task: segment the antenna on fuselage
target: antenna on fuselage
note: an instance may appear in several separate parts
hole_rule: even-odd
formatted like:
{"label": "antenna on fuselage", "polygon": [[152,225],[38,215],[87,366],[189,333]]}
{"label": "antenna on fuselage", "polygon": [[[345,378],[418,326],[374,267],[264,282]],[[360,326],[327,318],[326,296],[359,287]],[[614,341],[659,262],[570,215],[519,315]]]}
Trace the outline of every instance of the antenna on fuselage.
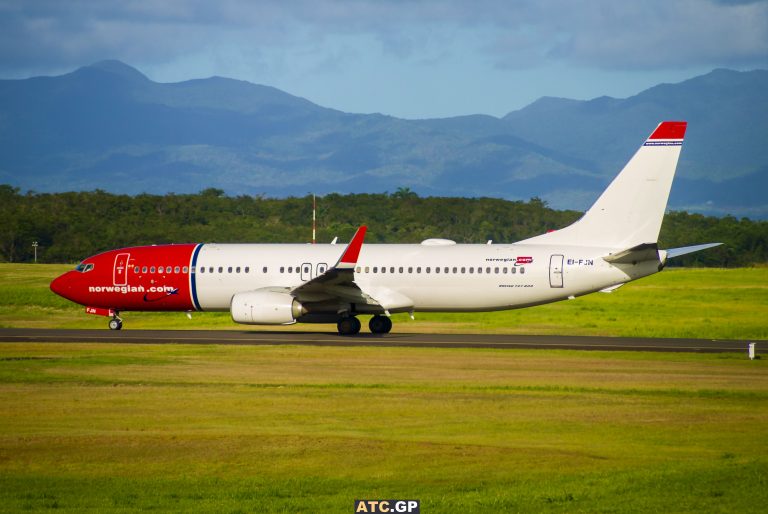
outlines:
{"label": "antenna on fuselage", "polygon": [[313,192],[313,200],[312,223],[312,244],[316,244],[316,196]]}

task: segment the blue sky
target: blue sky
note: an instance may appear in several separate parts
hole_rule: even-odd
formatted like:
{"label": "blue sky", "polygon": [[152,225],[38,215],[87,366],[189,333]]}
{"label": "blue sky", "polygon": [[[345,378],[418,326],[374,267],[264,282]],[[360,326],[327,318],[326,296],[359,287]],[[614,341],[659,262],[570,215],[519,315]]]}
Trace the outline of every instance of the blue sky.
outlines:
{"label": "blue sky", "polygon": [[350,112],[378,112],[404,118],[445,117],[479,113],[501,116],[546,95],[582,99],[606,95],[626,98],[660,82],[677,82],[721,67],[742,70],[768,67],[768,0],[650,0],[635,2],[596,0],[475,0],[471,1],[343,0],[215,0],[139,0],[130,2],[105,0],[0,0],[0,79],[64,73],[99,60],[117,58],[133,66],[158,82],[172,82],[218,75],[270,85],[328,107]]}

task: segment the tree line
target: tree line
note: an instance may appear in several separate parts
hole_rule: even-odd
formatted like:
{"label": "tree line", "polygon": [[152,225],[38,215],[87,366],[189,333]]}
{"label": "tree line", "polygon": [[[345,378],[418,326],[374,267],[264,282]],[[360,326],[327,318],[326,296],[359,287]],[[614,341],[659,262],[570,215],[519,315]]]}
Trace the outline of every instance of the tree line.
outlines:
{"label": "tree line", "polygon": [[[243,243],[311,242],[312,197],[269,198],[260,196],[226,196],[222,190],[210,188],[195,194],[139,195],[135,196],[112,194],[104,191],[52,193],[20,192],[18,188],[0,184],[0,262],[32,262],[34,258],[33,242],[37,241],[37,262],[56,263],[75,262],[104,250],[136,245],[194,242]],[[510,243],[568,225],[580,217],[581,212],[550,209],[543,200],[513,201],[489,198],[420,197],[405,187],[392,193],[370,194],[329,194],[317,199],[317,242],[330,242],[335,236],[342,242],[348,241],[358,225],[369,225],[366,241],[374,243],[417,243],[426,238],[447,238],[462,243]],[[677,259],[673,263],[688,266],[738,267],[768,262],[768,222],[728,216],[714,217],[682,212],[666,214],[659,241],[661,249],[710,242],[724,242],[724,246]]]}

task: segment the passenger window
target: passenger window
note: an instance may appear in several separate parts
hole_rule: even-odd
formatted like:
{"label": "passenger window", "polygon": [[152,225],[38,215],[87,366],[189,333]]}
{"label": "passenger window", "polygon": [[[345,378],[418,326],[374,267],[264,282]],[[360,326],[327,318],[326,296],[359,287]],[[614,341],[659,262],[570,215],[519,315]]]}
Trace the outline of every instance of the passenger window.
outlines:
{"label": "passenger window", "polygon": [[267,274],[266,273],[268,272],[268,268],[267,267],[263,267],[263,273]]}
{"label": "passenger window", "polygon": [[416,269],[416,273],[419,273],[420,275],[421,271],[421,267],[417,267]]}
{"label": "passenger window", "polygon": [[413,267],[408,267],[408,273],[411,274],[413,273]]}
{"label": "passenger window", "polygon": [[[161,274],[164,273],[164,268],[165,267],[162,266],[158,267],[158,268],[157,272]],[[169,267],[169,271],[170,273],[170,269]]]}
{"label": "passenger window", "polygon": [[435,273],[438,273],[439,275],[440,271],[440,267],[436,267],[435,269]]}
{"label": "passenger window", "polygon": [[188,273],[189,269],[187,266],[184,266],[182,270],[182,271],[184,274]]}
{"label": "passenger window", "polygon": [[399,267],[399,273],[403,274],[402,273],[404,272],[404,268],[403,267]]}
{"label": "passenger window", "polygon": [[523,274],[525,273],[525,267],[521,267],[520,269],[520,273]]}
{"label": "passenger window", "polygon": [[153,265],[151,268],[150,266],[150,273],[155,273],[156,269]]}
{"label": "passenger window", "polygon": [[249,267],[246,266],[244,269],[244,273],[248,274],[249,272]]}
{"label": "passenger window", "polygon": [[482,274],[483,272],[483,271],[482,267],[478,267],[478,274]]}
{"label": "passenger window", "polygon": [[223,273],[223,267],[219,267],[218,269],[218,273]]}
{"label": "passenger window", "polygon": [[381,269],[381,273],[386,273],[387,268],[386,267],[382,267]]}
{"label": "passenger window", "polygon": [[453,273],[456,274],[457,274],[458,270],[458,268],[457,267],[453,267]]}
{"label": "passenger window", "polygon": [[293,268],[294,267],[290,266],[288,268],[288,273],[292,273],[293,272]]}
{"label": "passenger window", "polygon": [[304,269],[304,273],[308,273],[310,272],[310,268],[309,266],[305,266]]}
{"label": "passenger window", "polygon": [[426,273],[430,273],[431,269],[430,267],[426,267]]}
{"label": "passenger window", "polygon": [[137,265],[135,268],[134,266],[134,273],[137,274],[138,274],[140,269],[139,268]]}
{"label": "passenger window", "polygon": [[174,273],[178,273],[177,274],[180,272],[180,268],[179,266],[175,266],[174,269]]}
{"label": "passenger window", "polygon": [[146,266],[143,266],[142,269],[142,273],[147,273],[148,270]]}
{"label": "passenger window", "polygon": [[466,273],[466,268],[464,267],[461,268],[461,273],[464,274]]}
{"label": "passenger window", "polygon": [[377,273],[378,271],[378,267],[373,267],[373,273]]}
{"label": "passenger window", "polygon": [[395,273],[395,267],[390,267],[390,273]]}
{"label": "passenger window", "polygon": [[280,269],[280,273],[284,273],[285,272],[285,268],[281,266]]}
{"label": "passenger window", "polygon": [[355,271],[357,272],[355,273],[361,273],[361,267],[359,266],[357,266]]}
{"label": "passenger window", "polygon": [[[205,267],[200,266],[202,267],[199,268],[199,272],[201,273],[205,273]],[[194,267],[193,270],[194,272]]]}
{"label": "passenger window", "polygon": [[[512,269],[511,267],[511,273],[514,274],[517,272],[517,269],[513,267]],[[506,273],[506,268],[505,271]]]}
{"label": "passenger window", "polygon": [[489,267],[486,268],[486,273],[489,274],[491,273],[491,268]]}
{"label": "passenger window", "polygon": [[214,272],[214,268],[213,267],[209,267],[209,273],[213,273]]}
{"label": "passenger window", "polygon": [[499,274],[499,269],[497,266],[494,270],[495,275],[496,274]]}

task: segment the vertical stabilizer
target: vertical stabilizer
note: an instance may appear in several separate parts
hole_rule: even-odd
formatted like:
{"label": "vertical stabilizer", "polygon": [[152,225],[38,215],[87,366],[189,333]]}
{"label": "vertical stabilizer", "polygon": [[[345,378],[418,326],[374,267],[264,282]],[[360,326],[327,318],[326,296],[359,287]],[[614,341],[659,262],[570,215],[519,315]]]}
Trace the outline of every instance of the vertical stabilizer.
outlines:
{"label": "vertical stabilizer", "polygon": [[686,129],[688,123],[679,121],[665,121],[659,125],[589,210],[575,223],[563,229],[531,238],[522,242],[526,243],[595,246],[627,249],[644,244],[657,243],[660,229]]}

